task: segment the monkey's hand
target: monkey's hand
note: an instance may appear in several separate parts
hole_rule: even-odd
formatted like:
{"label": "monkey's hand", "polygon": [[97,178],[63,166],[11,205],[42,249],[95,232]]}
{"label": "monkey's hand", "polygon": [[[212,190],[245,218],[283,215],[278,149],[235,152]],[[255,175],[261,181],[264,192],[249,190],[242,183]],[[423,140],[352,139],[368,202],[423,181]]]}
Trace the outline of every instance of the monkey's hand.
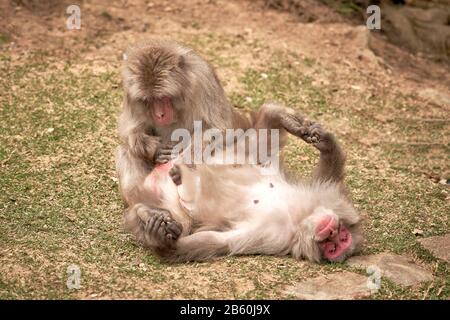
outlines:
{"label": "monkey's hand", "polygon": [[174,165],[169,172],[169,174],[172,180],[177,186],[181,185],[182,181],[182,177],[181,170],[179,166],[180,165]]}
{"label": "monkey's hand", "polygon": [[285,128],[287,132],[288,132],[293,135],[298,137],[302,137],[305,133],[307,129],[307,127],[310,123],[309,121],[305,120],[304,116],[296,112],[294,113],[290,113],[284,112],[279,115],[279,120],[283,128]]}
{"label": "monkey's hand", "polygon": [[161,139],[158,137],[145,134],[133,134],[128,138],[129,148],[132,154],[137,157],[141,159],[148,160],[153,160]]}
{"label": "monkey's hand", "polygon": [[175,158],[175,156],[173,153],[173,149],[175,145],[175,143],[173,142],[168,142],[170,143],[163,144],[159,144],[156,150],[154,158],[155,163],[159,164],[163,164],[166,163]]}

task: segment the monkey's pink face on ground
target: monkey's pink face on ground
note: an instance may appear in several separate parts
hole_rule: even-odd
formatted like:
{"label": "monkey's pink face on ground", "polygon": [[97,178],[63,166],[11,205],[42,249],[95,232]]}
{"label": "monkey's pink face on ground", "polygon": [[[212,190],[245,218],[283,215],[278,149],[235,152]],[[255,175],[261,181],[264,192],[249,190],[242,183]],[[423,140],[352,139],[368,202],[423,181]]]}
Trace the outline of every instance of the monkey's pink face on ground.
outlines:
{"label": "monkey's pink face on ground", "polygon": [[323,255],[327,260],[332,261],[336,261],[343,257],[350,248],[352,244],[352,237],[351,233],[332,216],[324,216],[319,223],[316,228],[315,232],[318,239],[324,239],[318,243]]}
{"label": "monkey's pink face on ground", "polygon": [[169,97],[164,97],[154,101],[152,107],[152,113],[153,119],[155,123],[161,126],[165,126],[171,124],[173,121],[174,112],[171,100]]}

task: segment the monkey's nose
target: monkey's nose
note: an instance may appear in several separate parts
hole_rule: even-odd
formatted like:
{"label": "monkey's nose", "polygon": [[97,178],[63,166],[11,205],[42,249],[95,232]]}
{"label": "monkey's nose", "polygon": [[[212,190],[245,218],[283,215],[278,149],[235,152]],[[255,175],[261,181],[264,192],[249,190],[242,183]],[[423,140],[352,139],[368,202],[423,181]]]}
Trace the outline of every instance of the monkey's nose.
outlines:
{"label": "monkey's nose", "polygon": [[338,229],[332,229],[334,230],[330,231],[330,235],[329,238],[334,238],[336,237],[338,233]]}
{"label": "monkey's nose", "polygon": [[157,118],[162,119],[164,118],[165,114],[164,112],[157,112],[156,114]]}

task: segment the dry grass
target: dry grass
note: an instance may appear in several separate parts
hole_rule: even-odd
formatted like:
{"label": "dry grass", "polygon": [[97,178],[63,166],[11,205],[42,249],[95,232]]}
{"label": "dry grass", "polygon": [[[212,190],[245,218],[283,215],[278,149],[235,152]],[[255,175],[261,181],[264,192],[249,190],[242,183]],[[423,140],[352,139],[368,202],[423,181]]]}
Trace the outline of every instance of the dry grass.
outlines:
{"label": "dry grass", "polygon": [[[284,293],[285,287],[303,279],[335,270],[353,270],[344,264],[317,265],[278,257],[233,257],[214,262],[165,265],[137,245],[121,228],[121,213],[123,206],[118,194],[113,155],[116,144],[116,120],[122,95],[118,67],[122,50],[129,41],[147,36],[132,28],[96,38],[103,46],[82,52],[85,39],[81,36],[78,54],[72,58],[59,59],[43,47],[25,56],[19,49],[4,48],[0,54],[0,232],[0,298],[84,298],[91,299],[114,298],[277,298],[291,298]],[[265,25],[260,15],[271,15],[273,24],[281,23],[285,16],[275,12],[262,12],[250,5],[234,2],[223,4],[224,8],[208,3],[191,7],[212,16],[221,11],[225,22],[236,14],[256,17],[254,21],[249,18],[240,23],[252,30],[237,32],[238,26],[218,26],[199,13],[195,17],[196,24],[183,29],[190,14],[181,3],[174,2],[161,20],[154,19],[153,34],[170,31],[174,37],[198,49],[218,67],[232,101],[244,109],[255,109],[265,100],[277,100],[293,106],[330,127],[343,143],[348,153],[348,181],[354,201],[366,219],[364,227],[368,243],[362,254],[389,251],[410,256],[434,273],[435,281],[407,289],[383,280],[381,291],[372,298],[423,298],[446,299],[450,293],[449,265],[433,257],[420,246],[412,230],[420,227],[426,236],[445,234],[449,229],[449,188],[435,181],[448,176],[449,132],[448,109],[419,97],[414,88],[425,84],[407,80],[396,81],[402,70],[388,71],[378,64],[361,67],[357,57],[347,56],[348,64],[336,63],[330,52],[324,52],[324,42],[306,44],[309,39],[292,40],[293,34],[305,26],[299,25],[288,32],[284,29],[268,35],[256,27]],[[288,166],[300,174],[307,174],[318,157],[309,147],[292,140],[286,150]],[[71,264],[80,265],[83,285],[79,291],[66,288],[66,267]],[[320,32],[336,41],[345,41],[347,26],[336,25],[343,32],[313,27],[308,33]],[[115,8],[114,15],[145,11]],[[137,14],[126,23],[145,18]],[[150,10],[146,14],[152,18],[160,14]],[[289,46],[283,46],[279,41],[288,41]]]}

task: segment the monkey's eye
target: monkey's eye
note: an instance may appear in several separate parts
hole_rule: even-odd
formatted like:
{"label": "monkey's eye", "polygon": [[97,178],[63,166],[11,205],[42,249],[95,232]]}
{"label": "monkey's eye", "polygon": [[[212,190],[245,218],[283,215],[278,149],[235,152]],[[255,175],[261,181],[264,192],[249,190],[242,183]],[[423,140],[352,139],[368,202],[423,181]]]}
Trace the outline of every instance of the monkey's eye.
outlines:
{"label": "monkey's eye", "polygon": [[137,102],[143,105],[148,105],[149,103],[148,99],[144,98],[141,98],[137,99]]}

